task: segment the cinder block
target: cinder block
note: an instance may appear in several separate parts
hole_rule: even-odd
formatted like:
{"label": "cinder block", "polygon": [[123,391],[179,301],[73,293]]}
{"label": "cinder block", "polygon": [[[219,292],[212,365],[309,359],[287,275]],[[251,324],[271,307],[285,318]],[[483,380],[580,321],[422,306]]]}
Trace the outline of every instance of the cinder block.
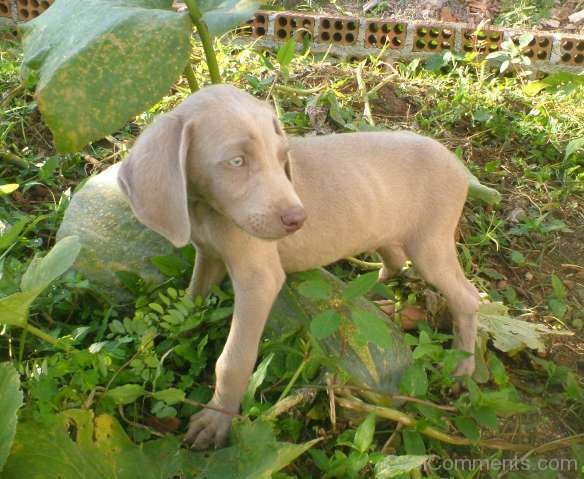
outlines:
{"label": "cinder block", "polygon": [[17,0],[16,4],[17,10],[17,16],[18,20],[23,21],[27,21],[37,17],[38,16],[47,9],[48,9],[53,2],[53,0]]}
{"label": "cinder block", "polygon": [[570,37],[563,37],[560,42],[560,63],[565,64],[574,65],[584,67],[584,38]]}
{"label": "cinder block", "polygon": [[269,22],[269,16],[270,12],[264,11],[257,11],[251,19],[247,21],[245,25],[238,29],[238,33],[250,36],[256,38],[263,37],[267,34],[268,30]]}
{"label": "cinder block", "polygon": [[494,29],[474,30],[476,29],[464,29],[463,32],[462,48],[464,52],[475,52],[483,55],[500,50],[500,47],[504,36],[503,31]]}
{"label": "cinder block", "polygon": [[412,51],[425,52],[438,52],[453,49],[454,45],[455,33],[453,29],[439,24],[435,25],[420,25],[415,25],[415,32]]}
{"label": "cinder block", "polygon": [[[534,61],[545,61],[549,59],[551,54],[553,43],[553,37],[550,35],[534,35],[534,37],[525,49],[524,48],[523,54]],[[512,39],[515,45],[519,44],[519,35],[515,35]]]}
{"label": "cinder block", "polygon": [[308,15],[295,14],[287,13],[277,14],[274,20],[274,38],[278,41],[285,41],[292,37],[294,37],[297,42],[301,43],[306,40],[311,42],[314,35],[315,21],[315,17]]}
{"label": "cinder block", "polygon": [[383,48],[386,44],[389,48],[396,49],[403,48],[405,41],[407,29],[407,26],[405,22],[395,22],[372,19],[366,21],[366,29],[364,42],[365,48]]}
{"label": "cinder block", "polygon": [[357,41],[359,30],[359,18],[347,17],[320,17],[319,23],[318,42],[323,43],[331,43],[341,45],[354,45]]}

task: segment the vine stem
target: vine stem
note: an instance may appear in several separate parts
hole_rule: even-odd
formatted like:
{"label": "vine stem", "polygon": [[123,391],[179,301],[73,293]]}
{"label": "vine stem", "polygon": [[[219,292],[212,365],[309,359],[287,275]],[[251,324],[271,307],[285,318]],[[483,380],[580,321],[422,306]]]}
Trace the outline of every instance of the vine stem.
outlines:
{"label": "vine stem", "polygon": [[337,401],[340,406],[345,408],[368,413],[373,413],[380,417],[394,421],[407,427],[415,428],[420,433],[443,442],[454,445],[471,446],[471,445],[493,449],[517,451],[528,451],[533,447],[526,444],[516,444],[498,440],[484,440],[472,441],[466,438],[457,436],[453,436],[430,426],[423,425],[417,421],[414,417],[395,409],[367,404],[355,398],[350,399],[337,397]]}
{"label": "vine stem", "polygon": [[70,349],[65,346],[59,343],[57,339],[53,337],[32,325],[27,323],[27,324],[23,326],[24,330],[51,344],[53,346],[60,349],[65,350]]}
{"label": "vine stem", "polygon": [[188,62],[185,68],[184,73],[184,74],[187,80],[187,81],[192,94],[193,93],[199,90],[199,85],[194,73],[192,66],[189,58],[189,64]]}
{"label": "vine stem", "polygon": [[206,58],[212,83],[217,84],[222,82],[216,56],[213,47],[212,39],[207,26],[203,20],[196,0],[184,0],[184,1],[188,8],[191,19],[196,28],[202,43]]}

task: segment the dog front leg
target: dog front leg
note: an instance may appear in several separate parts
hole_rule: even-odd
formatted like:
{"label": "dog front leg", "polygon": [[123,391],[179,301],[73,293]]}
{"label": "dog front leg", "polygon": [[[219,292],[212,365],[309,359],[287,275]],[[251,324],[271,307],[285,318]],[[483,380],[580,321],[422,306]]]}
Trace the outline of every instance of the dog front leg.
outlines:
{"label": "dog front leg", "polygon": [[234,313],[229,334],[224,348],[216,364],[216,385],[214,395],[209,403],[214,409],[206,409],[192,416],[185,439],[193,444],[193,448],[203,449],[213,445],[217,448],[224,443],[228,435],[232,417],[215,409],[225,410],[232,414],[237,413],[257,358],[258,348],[264,326],[276,297],[280,290],[285,276],[281,267],[275,268],[272,263],[271,269],[259,271],[230,270],[235,294],[235,302]]}
{"label": "dog front leg", "polygon": [[220,284],[226,275],[226,268],[224,263],[221,259],[206,252],[201,248],[197,247],[197,252],[191,280],[187,290],[189,295],[192,297],[200,296],[204,298],[208,295],[214,285]]}

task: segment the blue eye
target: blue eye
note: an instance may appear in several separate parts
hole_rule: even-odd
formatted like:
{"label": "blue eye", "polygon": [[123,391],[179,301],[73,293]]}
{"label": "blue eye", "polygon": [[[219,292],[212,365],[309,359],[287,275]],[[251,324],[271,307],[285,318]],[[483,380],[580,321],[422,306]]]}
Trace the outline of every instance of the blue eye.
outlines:
{"label": "blue eye", "polygon": [[229,165],[235,167],[240,167],[244,165],[245,163],[245,161],[243,157],[242,156],[238,156],[238,157],[233,158],[228,161]]}

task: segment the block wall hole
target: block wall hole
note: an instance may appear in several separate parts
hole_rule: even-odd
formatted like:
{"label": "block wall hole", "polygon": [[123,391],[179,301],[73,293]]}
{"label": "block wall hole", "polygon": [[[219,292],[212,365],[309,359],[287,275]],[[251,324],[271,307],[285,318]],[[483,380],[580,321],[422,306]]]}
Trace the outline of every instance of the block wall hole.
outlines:
{"label": "block wall hole", "polygon": [[303,15],[281,14],[275,18],[275,36],[277,40],[285,40],[294,37],[297,42],[303,42],[312,39],[314,32],[315,21],[313,17]]}
{"label": "block wall hole", "polygon": [[11,17],[10,5],[9,0],[0,0],[0,16],[5,17]]}
{"label": "block wall hole", "polygon": [[500,46],[503,38],[503,32],[498,30],[481,30],[465,29],[463,32],[463,38],[462,49],[466,52],[475,52],[483,55],[500,50]]}
{"label": "block wall hole", "polygon": [[561,55],[560,57],[561,63],[573,65],[584,66],[584,40],[576,38],[564,38],[560,44],[560,51]]}
{"label": "block wall hole", "polygon": [[405,41],[405,35],[406,29],[405,24],[401,23],[390,22],[379,20],[368,20],[365,27],[367,32],[364,41],[364,46],[367,48],[382,48],[386,45],[393,49],[397,49],[402,48]]}
{"label": "block wall hole", "polygon": [[358,20],[348,17],[329,17],[327,18],[321,18],[319,24],[319,42],[332,43],[343,45],[354,45],[358,36],[359,24]]}
{"label": "block wall hole", "polygon": [[413,51],[418,51],[435,52],[449,50],[454,47],[454,33],[452,29],[439,26],[421,25],[416,28],[414,36]]}

